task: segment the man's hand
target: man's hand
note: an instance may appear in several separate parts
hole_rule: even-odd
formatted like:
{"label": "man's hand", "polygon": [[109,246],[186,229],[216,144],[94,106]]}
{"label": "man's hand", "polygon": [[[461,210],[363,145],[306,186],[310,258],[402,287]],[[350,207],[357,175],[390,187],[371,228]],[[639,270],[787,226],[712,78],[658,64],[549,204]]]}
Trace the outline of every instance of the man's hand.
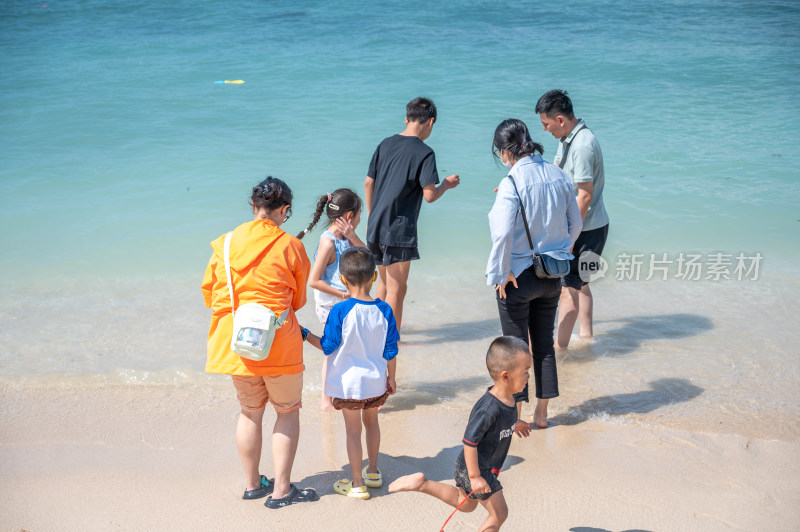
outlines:
{"label": "man's hand", "polygon": [[392,377],[388,377],[387,380],[387,390],[389,394],[389,395],[393,395],[397,392],[397,387],[395,379]]}

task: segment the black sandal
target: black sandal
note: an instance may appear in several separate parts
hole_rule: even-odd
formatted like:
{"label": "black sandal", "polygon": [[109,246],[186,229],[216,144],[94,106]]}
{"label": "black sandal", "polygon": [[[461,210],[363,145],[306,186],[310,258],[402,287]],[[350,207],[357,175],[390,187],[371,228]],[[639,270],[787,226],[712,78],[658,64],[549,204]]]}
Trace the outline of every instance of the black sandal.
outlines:
{"label": "black sandal", "polygon": [[273,492],[274,488],[273,480],[261,475],[261,482],[259,486],[251,490],[246,490],[244,493],[242,498],[246,500],[257,499],[265,497]]}
{"label": "black sandal", "polygon": [[307,502],[313,502],[319,500],[319,496],[313,488],[306,488],[298,490],[293,484],[290,484],[290,491],[286,496],[280,499],[273,499],[272,497],[268,497],[264,504],[267,507],[271,509],[278,509],[289,505]]}

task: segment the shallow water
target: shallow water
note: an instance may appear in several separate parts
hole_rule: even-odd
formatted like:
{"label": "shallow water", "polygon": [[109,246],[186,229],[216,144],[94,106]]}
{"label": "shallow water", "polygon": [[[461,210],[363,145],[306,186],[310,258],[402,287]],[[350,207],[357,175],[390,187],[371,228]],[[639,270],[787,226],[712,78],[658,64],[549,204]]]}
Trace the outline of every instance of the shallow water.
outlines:
{"label": "shallow water", "polygon": [[[592,342],[574,338],[569,353],[559,356],[560,397],[551,402],[550,414],[554,423],[572,425],[597,417],[613,423],[634,423],[707,432],[737,433],[747,437],[793,439],[800,436],[800,401],[797,394],[800,371],[790,313],[753,325],[754,319],[772,312],[772,303],[785,288],[800,289],[795,279],[778,289],[757,281],[753,284],[673,281],[629,282],[606,280],[596,285],[596,339]],[[0,385],[23,389],[40,386],[171,385],[205,387],[227,386],[225,377],[203,374],[206,331],[210,312],[203,308],[199,289],[190,281],[160,280],[137,292],[138,284],[127,278],[109,285],[99,283],[92,294],[80,293],[80,285],[45,294],[15,289],[4,289],[0,316],[9,326],[3,333]],[[455,285],[431,272],[423,272],[411,282],[398,372],[401,391],[386,408],[412,409],[419,405],[439,404],[448,409],[468,409],[481,389],[490,384],[483,360],[490,340],[501,333],[492,290],[468,278],[457,279]],[[306,401],[316,401],[320,388],[321,353],[306,345]],[[302,323],[321,333],[310,304],[297,313]]]}

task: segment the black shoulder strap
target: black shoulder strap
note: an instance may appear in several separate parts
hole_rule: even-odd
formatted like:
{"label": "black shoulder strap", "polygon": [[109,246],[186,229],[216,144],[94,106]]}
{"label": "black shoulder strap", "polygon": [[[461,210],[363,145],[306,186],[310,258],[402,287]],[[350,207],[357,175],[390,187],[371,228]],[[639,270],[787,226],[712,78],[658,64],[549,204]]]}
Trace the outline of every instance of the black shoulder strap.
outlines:
{"label": "black shoulder strap", "polygon": [[567,155],[571,146],[572,142],[573,142],[577,135],[582,129],[586,128],[585,124],[579,128],[568,143],[564,143],[565,145],[564,151],[558,165],[562,170],[565,165],[567,159]]}
{"label": "black shoulder strap", "polygon": [[513,186],[520,203],[520,208],[523,221],[525,228],[526,233],[530,248],[534,257],[536,254],[530,232],[526,215],[522,201],[516,185],[515,181],[511,175],[506,176],[511,180]]}

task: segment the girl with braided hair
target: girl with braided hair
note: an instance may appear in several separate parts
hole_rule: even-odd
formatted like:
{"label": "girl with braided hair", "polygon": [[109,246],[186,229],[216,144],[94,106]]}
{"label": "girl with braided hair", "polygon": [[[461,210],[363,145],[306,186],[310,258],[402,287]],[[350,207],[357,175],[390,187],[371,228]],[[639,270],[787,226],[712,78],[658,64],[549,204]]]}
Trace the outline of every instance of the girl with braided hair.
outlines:
{"label": "girl with braided hair", "polygon": [[[353,190],[346,188],[340,188],[329,194],[320,196],[310,225],[297,236],[301,238],[311,231],[325,212],[329,225],[327,229],[320,237],[320,241],[314,255],[314,264],[309,275],[309,285],[313,288],[316,305],[316,314],[320,322],[325,325],[332,306],[350,297],[348,289],[340,278],[339,259],[344,251],[353,246],[365,246],[354,232],[360,222],[362,201]],[[330,398],[322,394],[321,410],[333,411],[334,409]],[[325,382],[327,366],[327,356],[323,363],[321,379]]]}

